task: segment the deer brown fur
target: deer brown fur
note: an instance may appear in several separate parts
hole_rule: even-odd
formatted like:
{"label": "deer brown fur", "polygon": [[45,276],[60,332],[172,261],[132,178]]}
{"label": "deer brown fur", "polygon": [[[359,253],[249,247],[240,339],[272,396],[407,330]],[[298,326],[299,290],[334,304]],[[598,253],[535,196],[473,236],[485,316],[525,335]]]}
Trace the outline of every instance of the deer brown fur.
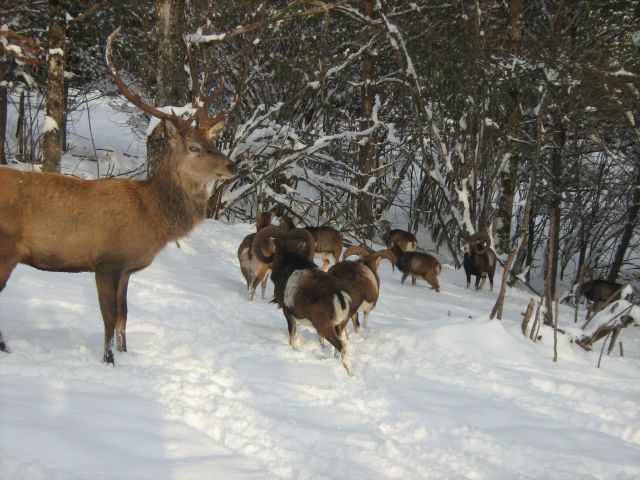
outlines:
{"label": "deer brown fur", "polygon": [[206,184],[212,180],[231,178],[238,172],[236,166],[212,144],[224,125],[223,117],[201,128],[192,128],[176,117],[176,122],[164,116],[169,147],[155,176],[147,180],[112,179],[83,180],[58,174],[23,172],[0,167],[0,291],[4,288],[12,271],[19,262],[43,270],[65,272],[94,272],[104,327],[104,362],[114,364],[113,348],[114,334],[118,351],[126,351],[127,291],[130,275],[148,266],[160,250],[169,242],[175,241],[187,234],[205,218],[208,196]]}

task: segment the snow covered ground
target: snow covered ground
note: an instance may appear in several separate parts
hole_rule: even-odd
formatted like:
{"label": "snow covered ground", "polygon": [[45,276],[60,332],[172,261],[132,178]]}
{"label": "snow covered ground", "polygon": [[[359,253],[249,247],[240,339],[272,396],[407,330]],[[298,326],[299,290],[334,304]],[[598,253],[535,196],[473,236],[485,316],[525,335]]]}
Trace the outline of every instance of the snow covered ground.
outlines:
{"label": "snow covered ground", "polygon": [[[585,352],[560,335],[558,363],[552,363],[552,333],[544,327],[542,344],[522,337],[519,323],[530,294],[516,289],[509,292],[503,321],[487,319],[497,293],[464,289],[464,273],[445,266],[438,295],[421,282],[416,286],[402,285],[387,263],[381,263],[382,296],[365,332],[350,336],[354,377],[349,377],[328,346],[322,349],[313,330],[300,326],[298,350],[289,348],[285,318],[268,299],[248,302],[235,251],[243,237],[254,229],[251,225],[207,221],[177,248],[171,243],[149,268],[133,276],[129,290],[128,353],[117,354],[115,368],[102,364],[103,327],[91,274],[46,273],[19,265],[0,297],[0,327],[13,353],[0,355],[0,478],[37,480],[82,479],[342,479],[522,479],[640,478],[640,328],[624,330],[625,357],[605,357],[602,368],[596,368],[599,352]],[[573,326],[573,311],[561,309],[563,326]]]}

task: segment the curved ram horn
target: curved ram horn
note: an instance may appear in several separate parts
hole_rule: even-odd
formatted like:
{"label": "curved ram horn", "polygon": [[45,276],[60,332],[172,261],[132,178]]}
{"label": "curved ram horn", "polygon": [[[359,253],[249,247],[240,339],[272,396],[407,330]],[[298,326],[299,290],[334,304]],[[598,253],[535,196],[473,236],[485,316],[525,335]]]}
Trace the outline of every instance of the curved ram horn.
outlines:
{"label": "curved ram horn", "polygon": [[316,246],[316,242],[314,238],[309,231],[303,228],[295,228],[282,234],[282,238],[288,240],[298,240],[303,242],[308,246],[305,250],[304,255],[311,260],[313,259],[315,252]]}
{"label": "curved ram horn", "polygon": [[390,250],[389,249],[385,249],[375,252],[373,255],[380,258],[386,259],[390,262],[392,266],[392,270],[395,272],[396,261],[396,257],[394,253]]}
{"label": "curved ram horn", "polygon": [[267,226],[257,231],[254,238],[252,246],[252,253],[260,262],[268,264],[273,262],[275,254],[267,256],[264,252],[270,244],[272,239],[280,238],[285,232],[280,228],[273,226]]}
{"label": "curved ram horn", "polygon": [[358,255],[362,259],[371,253],[370,251],[363,247],[356,245],[352,245],[347,247],[343,254],[342,259],[344,261],[350,256],[354,255]]}

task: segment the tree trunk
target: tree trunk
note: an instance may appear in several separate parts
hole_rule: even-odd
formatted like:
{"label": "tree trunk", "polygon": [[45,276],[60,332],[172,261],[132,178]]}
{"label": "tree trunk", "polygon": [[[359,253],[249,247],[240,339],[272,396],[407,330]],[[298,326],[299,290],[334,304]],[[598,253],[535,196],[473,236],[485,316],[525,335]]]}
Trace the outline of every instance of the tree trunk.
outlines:
{"label": "tree trunk", "polygon": [[[529,190],[523,213],[522,226],[522,233],[514,263],[511,272],[511,277],[509,281],[510,286],[514,286],[517,281],[517,275],[521,274],[525,258],[528,258],[528,264],[530,265],[533,254],[534,218],[532,214],[533,209],[534,193],[537,187],[537,180],[538,172],[542,159],[542,149],[544,138],[543,119],[546,112],[546,95],[541,100],[541,106],[538,112],[536,120],[536,147],[534,159],[531,171]],[[527,270],[526,277],[528,282],[529,276],[529,271]]]}
{"label": "tree trunk", "polygon": [[554,142],[553,151],[551,157],[551,170],[553,190],[552,193],[552,201],[549,213],[549,234],[547,250],[548,255],[547,268],[551,270],[547,272],[547,281],[551,283],[547,287],[548,305],[552,305],[553,299],[553,294],[556,289],[556,280],[558,268],[559,235],[560,225],[560,213],[562,185],[562,154],[564,145],[566,138],[566,133],[562,121],[562,116],[560,112],[556,112],[553,138]]}
{"label": "tree trunk", "polygon": [[[372,124],[372,118],[373,96],[371,87],[371,83],[373,78],[374,60],[370,55],[366,55],[363,61],[362,79],[361,128],[364,129],[370,128]],[[356,181],[357,188],[363,188],[368,181],[367,174],[372,171],[375,152],[374,135],[370,135],[360,146],[358,157],[358,167],[362,175]],[[372,239],[374,234],[374,228],[373,203],[371,195],[361,194],[356,197],[358,222],[365,227],[362,232],[365,238]],[[373,0],[365,0],[364,5],[364,12],[367,17],[372,18],[374,4]]]}
{"label": "tree trunk", "polygon": [[[516,186],[516,178],[519,160],[518,155],[518,143],[513,140],[518,134],[521,119],[520,96],[520,89],[516,74],[511,79],[509,88],[511,99],[506,131],[507,136],[506,143],[506,152],[509,156],[508,163],[500,174],[501,192],[498,204],[497,252],[506,253],[510,248],[514,197]],[[522,35],[522,0],[509,0],[509,21],[507,31],[508,51],[513,54],[517,54],[520,50]]]}
{"label": "tree trunk", "polygon": [[49,0],[48,64],[47,81],[46,115],[45,130],[43,137],[43,161],[42,170],[50,172],[60,172],[60,163],[62,152],[62,128],[64,128],[64,84],[66,17],[66,2],[62,0]]}
{"label": "tree trunk", "polygon": [[16,131],[16,136],[18,147],[17,151],[18,159],[23,162],[25,162],[26,149],[25,136],[25,92],[23,89],[20,94]]}
{"label": "tree trunk", "polygon": [[[187,79],[184,67],[185,50],[182,36],[185,9],[184,0],[155,0],[157,17],[156,30],[158,42],[157,69],[156,79],[157,83],[157,96],[156,105],[161,106],[169,106],[173,105],[182,106],[186,103],[187,91]],[[156,173],[160,161],[166,149],[165,140],[161,138],[162,128],[158,128],[147,140],[147,173],[149,177]]]}
{"label": "tree trunk", "polygon": [[638,165],[638,169],[633,190],[632,200],[628,212],[627,221],[623,230],[622,236],[614,257],[614,259],[610,268],[607,280],[613,282],[615,282],[618,276],[634,231],[640,205],[640,165]]}
{"label": "tree trunk", "polygon": [[6,158],[5,149],[5,142],[7,122],[7,106],[8,98],[7,91],[6,87],[0,87],[0,164],[6,165],[8,163]]}

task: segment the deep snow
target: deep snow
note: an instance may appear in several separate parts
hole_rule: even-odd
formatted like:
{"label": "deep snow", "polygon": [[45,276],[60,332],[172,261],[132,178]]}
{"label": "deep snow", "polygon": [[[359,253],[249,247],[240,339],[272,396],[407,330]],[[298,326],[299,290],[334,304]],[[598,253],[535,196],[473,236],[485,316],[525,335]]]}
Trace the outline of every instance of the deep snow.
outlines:
{"label": "deep snow", "polygon": [[[129,291],[128,354],[116,354],[116,369],[102,364],[103,329],[92,274],[46,273],[19,265],[0,297],[0,327],[13,353],[0,355],[0,479],[56,480],[81,479],[339,479],[513,479],[640,478],[640,328],[627,329],[622,336],[626,357],[605,357],[602,368],[596,368],[599,352],[585,352],[560,335],[559,363],[552,363],[552,332],[543,326],[543,342],[534,344],[520,333],[520,318],[531,295],[523,290],[509,290],[503,321],[487,319],[498,292],[465,290],[464,274],[445,265],[439,295],[420,282],[418,286],[402,285],[385,261],[381,266],[382,289],[379,304],[370,317],[370,328],[350,338],[354,377],[349,377],[328,347],[321,348],[313,331],[300,326],[297,351],[290,349],[284,315],[267,298],[249,303],[235,253],[239,243],[254,227],[206,220],[179,248],[170,243],[149,268],[132,276]],[[145,155],[126,123],[129,116],[112,111],[105,100],[91,102],[93,136],[100,160],[100,174],[134,171]],[[64,158],[63,171],[90,178],[98,176],[85,114],[73,118],[69,138],[73,148]],[[575,331],[572,309],[561,308],[561,326]]]}
{"label": "deep snow", "polygon": [[[171,243],[149,268],[133,276],[129,290],[128,352],[116,355],[116,369],[101,364],[103,332],[92,275],[49,273],[18,266],[0,299],[0,324],[13,353],[0,356],[0,470],[2,478],[54,479],[367,478],[417,479],[422,478],[640,478],[639,356],[607,357],[597,370],[597,352],[586,353],[560,336],[559,363],[552,363],[551,332],[544,328],[542,344],[522,338],[519,320],[530,295],[517,289],[509,291],[504,321],[487,320],[496,293],[465,290],[463,272],[444,267],[440,295],[423,284],[403,286],[386,262],[381,265],[382,293],[367,330],[350,336],[354,377],[350,378],[328,347],[322,348],[312,330],[300,326],[298,350],[290,349],[284,316],[268,299],[249,302],[235,254],[242,237],[252,231],[251,225],[207,221],[177,248]],[[623,332],[622,342],[636,340],[638,328]],[[565,310],[562,321],[572,323],[572,310]]]}

